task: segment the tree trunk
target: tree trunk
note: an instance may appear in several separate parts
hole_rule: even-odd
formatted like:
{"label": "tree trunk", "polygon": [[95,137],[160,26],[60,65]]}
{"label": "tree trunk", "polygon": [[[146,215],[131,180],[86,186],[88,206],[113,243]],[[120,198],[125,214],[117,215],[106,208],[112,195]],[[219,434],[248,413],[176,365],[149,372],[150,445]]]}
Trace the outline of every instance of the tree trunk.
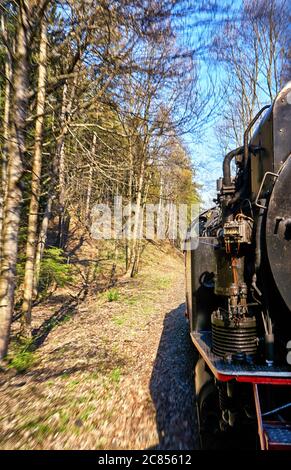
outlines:
{"label": "tree trunk", "polygon": [[42,146],[42,139],[44,118],[45,102],[46,71],[47,49],[47,30],[46,21],[42,20],[41,29],[39,56],[39,72],[37,90],[37,115],[35,127],[35,145],[32,172],[31,189],[31,196],[28,221],[28,230],[26,252],[26,259],[24,281],[24,288],[22,310],[22,332],[29,335],[31,323],[31,313],[33,294],[35,260],[37,240],[39,201],[41,189]]}
{"label": "tree trunk", "polygon": [[[1,266],[2,254],[2,247],[3,243],[2,236],[3,223],[4,211],[4,207],[7,194],[7,177],[8,155],[9,127],[10,98],[11,91],[10,88],[10,84],[12,77],[12,66],[9,51],[6,51],[5,58],[5,76],[6,80],[5,85],[4,111],[3,120],[3,141],[1,165],[1,177],[0,200],[0,264]],[[5,22],[3,17],[1,17],[1,23],[2,33],[7,39],[7,34]]]}
{"label": "tree trunk", "polygon": [[29,66],[28,59],[29,25],[28,19],[30,8],[29,2],[23,1],[19,5],[18,27],[16,41],[16,59],[14,63],[13,78],[13,106],[11,112],[11,124],[9,144],[9,155],[7,179],[7,195],[4,208],[3,229],[3,238],[2,259],[0,281],[0,360],[6,355],[8,344],[10,328],[14,305],[15,280],[17,256],[18,240],[18,235],[20,220],[20,212],[22,200],[22,194],[21,181],[23,173],[23,160],[25,148],[25,136],[28,100]]}
{"label": "tree trunk", "polygon": [[[62,187],[61,191],[64,191],[64,160],[65,156],[64,146],[65,140],[68,130],[68,121],[70,118],[71,107],[75,91],[75,80],[69,102],[67,102],[67,93],[68,87],[66,82],[63,91],[63,96],[61,116],[61,134],[53,161],[52,174],[52,178],[45,210],[39,233],[35,259],[33,298],[36,298],[38,294],[38,290],[41,266],[41,262],[47,238],[48,226],[52,213],[52,205],[55,198],[55,189],[58,183],[58,180],[62,182]],[[60,199],[64,200],[64,192],[63,193]],[[62,167],[61,176],[60,173],[60,162]],[[59,232],[58,243],[61,243]],[[62,222],[60,219],[59,223],[61,226]]]}
{"label": "tree trunk", "polygon": [[65,144],[64,139],[60,147],[59,158],[59,212],[60,210],[59,217],[59,225],[58,242],[58,246],[63,249],[65,242],[65,228],[66,224],[65,203]]}
{"label": "tree trunk", "polygon": [[[135,243],[134,252],[134,256],[133,265],[131,273],[131,277],[135,276],[138,273],[141,254],[143,244],[141,239],[139,238],[138,238]],[[141,185],[144,186],[142,198],[141,199],[139,211],[140,212],[139,217],[143,222],[145,204],[146,204],[150,185],[152,176],[152,172],[146,180],[146,183],[143,185],[143,181]],[[145,164],[143,167],[143,174],[145,170]],[[144,173],[143,175],[143,179],[144,181]]]}
{"label": "tree trunk", "polygon": [[145,165],[145,160],[143,157],[141,164],[140,174],[139,179],[137,195],[136,200],[136,205],[135,218],[133,235],[132,246],[132,260],[130,268],[130,277],[133,277],[137,272],[137,264],[139,257],[139,247],[140,243],[138,238],[140,234],[140,220],[142,205],[141,207],[142,197],[142,193],[144,181]]}
{"label": "tree trunk", "polygon": [[[85,216],[86,221],[87,221],[89,216],[90,211],[90,207],[92,188],[93,168],[92,164],[91,166],[90,164],[89,173],[89,177],[88,182],[86,199]],[[94,158],[94,155],[96,151],[96,147],[97,137],[95,133],[94,133],[93,137],[92,146],[92,151],[91,149],[92,154],[92,158]]]}
{"label": "tree trunk", "polygon": [[68,87],[67,83],[65,83],[63,91],[62,107],[61,116],[61,125],[62,131],[60,140],[57,147],[57,152],[59,175],[59,222],[58,245],[60,248],[64,248],[66,240],[66,235],[68,231],[70,219],[66,211],[65,202],[66,197],[65,194],[65,138],[68,132],[68,128],[71,117],[72,104],[74,100],[77,81],[77,75],[76,73],[73,83],[70,97],[71,98],[67,99]]}
{"label": "tree trunk", "polygon": [[[130,138],[129,145],[130,167],[129,173],[128,194],[128,204],[129,210],[128,225],[131,232],[131,224],[132,216],[131,218],[132,204],[132,197],[133,173],[133,157],[132,153],[131,136]],[[125,248],[126,252],[126,272],[128,272],[130,267],[132,258],[131,243],[132,242],[127,233],[126,235],[126,244]]]}
{"label": "tree trunk", "polygon": [[49,221],[51,217],[52,209],[52,205],[53,199],[52,195],[49,195],[47,202],[43,219],[41,225],[38,238],[37,249],[36,247],[35,263],[33,289],[33,298],[36,298],[38,294],[38,289],[40,274],[41,262],[46,242]]}

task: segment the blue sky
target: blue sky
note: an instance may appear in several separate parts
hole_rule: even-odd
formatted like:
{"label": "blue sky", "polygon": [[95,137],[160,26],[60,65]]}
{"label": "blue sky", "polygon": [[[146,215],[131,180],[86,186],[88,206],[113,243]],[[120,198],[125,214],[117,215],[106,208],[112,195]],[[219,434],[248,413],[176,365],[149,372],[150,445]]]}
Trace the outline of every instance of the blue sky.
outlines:
{"label": "blue sky", "polygon": [[196,182],[199,183],[202,187],[200,191],[200,195],[202,199],[203,205],[207,208],[214,205],[213,200],[216,196],[216,181],[222,174],[222,168],[223,156],[218,151],[214,150],[217,143],[215,135],[210,131],[208,131],[205,141],[199,144],[191,144],[191,148],[192,160],[196,169]]}
{"label": "blue sky", "polygon": [[[185,141],[190,151],[192,162],[195,168],[195,180],[201,187],[200,194],[204,207],[208,208],[214,205],[213,200],[217,195],[216,188],[216,181],[222,174],[222,167],[224,155],[218,140],[217,133],[217,127],[221,119],[219,112],[221,96],[220,95],[218,79],[215,78],[217,85],[215,92],[217,96],[213,96],[209,103],[208,108],[219,108],[214,111],[213,116],[209,118],[208,122],[202,125],[202,129],[198,136],[195,132],[189,132],[185,137]],[[225,78],[225,71],[221,65],[216,65],[213,69],[213,75],[219,76],[220,81]],[[208,75],[203,71],[203,66],[200,78],[201,84],[201,88],[206,90],[208,86]]]}
{"label": "blue sky", "polygon": [[[220,119],[218,116],[209,120],[207,124],[197,139],[197,134],[189,132],[184,138],[186,144],[190,151],[193,163],[196,170],[196,174],[195,181],[202,186],[200,193],[203,202],[203,206],[208,207],[213,206],[213,200],[216,196],[216,181],[222,174],[223,155],[217,139],[216,127]],[[202,57],[199,85],[202,91],[206,93],[209,85],[209,71],[216,88],[215,92],[217,95],[209,102],[209,107],[216,106],[217,102],[222,98],[219,92],[219,82],[225,78],[225,71],[222,65],[214,64],[210,67],[205,65],[209,58],[206,51],[205,57]],[[231,12],[235,15],[235,11],[239,10],[243,0],[232,0],[231,3],[227,0],[217,0],[218,7],[222,9],[228,5],[226,11],[217,14],[214,24],[222,19],[227,17]],[[201,33],[199,28],[194,28],[190,39],[194,47],[197,42],[197,38]],[[202,18],[209,19],[209,16],[197,13],[194,22]],[[189,40],[189,35],[186,39]]]}

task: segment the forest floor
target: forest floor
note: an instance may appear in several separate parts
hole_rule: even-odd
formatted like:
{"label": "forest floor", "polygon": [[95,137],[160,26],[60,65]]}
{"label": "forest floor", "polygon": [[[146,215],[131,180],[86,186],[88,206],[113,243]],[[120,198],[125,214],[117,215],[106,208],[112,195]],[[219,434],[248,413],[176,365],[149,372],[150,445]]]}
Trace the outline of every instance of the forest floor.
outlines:
{"label": "forest floor", "polygon": [[184,268],[182,255],[169,248],[162,250],[149,243],[144,253],[140,274],[134,279],[120,279],[113,289],[99,293],[89,292],[86,297],[75,297],[59,290],[49,299],[34,308],[34,328],[41,332],[36,350],[30,354],[31,364],[24,372],[18,373],[11,368],[0,372],[0,449],[197,449],[197,438],[193,383],[195,355],[188,333],[188,327],[184,314]]}

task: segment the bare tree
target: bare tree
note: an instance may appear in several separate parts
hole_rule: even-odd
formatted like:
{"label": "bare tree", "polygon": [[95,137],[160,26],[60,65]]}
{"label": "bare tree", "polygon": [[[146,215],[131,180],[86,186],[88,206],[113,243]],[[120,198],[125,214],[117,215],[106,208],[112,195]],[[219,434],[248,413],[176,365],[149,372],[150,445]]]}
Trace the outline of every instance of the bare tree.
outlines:
{"label": "bare tree", "polygon": [[182,47],[174,31],[189,6],[191,13],[200,9],[195,6],[190,8],[187,0],[172,0],[168,2],[124,0],[113,2],[94,0],[12,0],[0,4],[0,10],[8,24],[2,18],[1,29],[2,46],[0,59],[1,77],[5,77],[4,107],[0,104],[3,115],[3,133],[0,212],[1,268],[0,283],[0,358],[6,355],[15,294],[22,298],[22,331],[30,334],[32,303],[42,285],[43,255],[50,251],[52,245],[61,253],[67,251],[66,238],[70,234],[68,220],[78,220],[88,232],[88,218],[91,206],[96,202],[113,203],[114,195],[123,195],[129,204],[136,203],[136,214],[128,217],[133,224],[133,239],[116,241],[114,247],[114,267],[123,242],[126,250],[126,268],[130,276],[137,274],[143,242],[139,240],[139,220],[148,199],[160,194],[160,203],[168,189],[155,178],[163,159],[167,167],[172,143],[168,137],[182,135],[185,131],[199,127],[205,104],[197,87],[199,67],[194,59],[194,51]]}
{"label": "bare tree", "polygon": [[0,201],[0,263],[1,265],[2,253],[2,233],[4,210],[4,204],[6,199],[7,193],[7,177],[8,155],[9,127],[9,113],[10,109],[11,87],[12,71],[11,54],[10,50],[8,46],[8,41],[7,28],[5,23],[5,19],[3,15],[1,15],[1,31],[4,41],[6,45],[5,50],[5,64],[4,68],[5,80],[5,97],[4,102],[3,125],[3,143],[1,151],[1,178]]}
{"label": "bare tree", "polygon": [[29,332],[31,321],[31,313],[33,294],[36,248],[37,240],[39,202],[41,186],[42,150],[42,145],[45,104],[45,94],[47,67],[47,26],[44,18],[41,23],[41,27],[39,51],[38,64],[39,67],[37,89],[37,98],[35,130],[35,144],[32,169],[31,184],[31,196],[28,220],[28,228],[26,252],[23,298],[22,310],[23,322],[23,331],[27,335]]}
{"label": "bare tree", "polygon": [[29,68],[28,61],[29,35],[30,29],[28,17],[31,12],[31,5],[27,2],[23,2],[19,7],[15,57],[13,75],[13,90],[11,120],[9,147],[9,157],[7,183],[8,187],[4,210],[3,229],[3,241],[1,271],[0,286],[0,359],[2,359],[7,350],[10,326],[14,304],[15,274],[17,255],[17,238],[20,220],[20,210],[22,199],[21,179],[23,172],[23,163],[25,148],[25,135],[28,99],[28,74]]}
{"label": "bare tree", "polygon": [[[29,51],[31,40],[39,21],[42,17],[48,1],[44,0],[37,2],[30,0],[19,2],[14,56],[12,74],[12,92],[10,115],[7,180],[7,195],[5,200],[2,235],[2,258],[0,278],[0,360],[6,354],[8,343],[10,327],[14,306],[15,281],[18,243],[18,235],[20,220],[20,213],[22,201],[22,178],[23,174],[26,144],[25,143],[27,124],[29,93]],[[34,24],[30,23],[34,17]]]}
{"label": "bare tree", "polygon": [[287,0],[258,0],[254,1],[244,0],[242,8],[235,18],[231,17],[222,27],[219,34],[215,36],[214,44],[220,64],[224,67],[225,71],[223,83],[224,87],[224,105],[222,120],[218,127],[218,134],[223,141],[222,146],[233,144],[240,145],[242,141],[242,135],[247,125],[259,109],[265,104],[272,101],[282,85],[282,72],[286,66],[286,50],[288,42],[288,19],[286,13],[288,6]]}

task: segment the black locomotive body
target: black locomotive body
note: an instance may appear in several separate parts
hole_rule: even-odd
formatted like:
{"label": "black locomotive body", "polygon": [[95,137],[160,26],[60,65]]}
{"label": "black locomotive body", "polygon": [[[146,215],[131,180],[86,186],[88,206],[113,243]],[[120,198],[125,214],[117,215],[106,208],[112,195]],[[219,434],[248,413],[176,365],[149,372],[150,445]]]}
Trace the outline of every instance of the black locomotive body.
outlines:
{"label": "black locomotive body", "polygon": [[[185,253],[187,293],[186,297],[191,336],[200,356],[196,366],[195,378],[198,418],[203,446],[212,446],[219,441],[227,442],[236,436],[247,445],[253,446],[258,435],[261,449],[284,449],[291,446],[291,109],[291,81],[280,92],[271,106],[264,107],[251,122],[245,132],[243,145],[225,156],[223,164],[223,177],[218,180],[216,206],[202,213],[193,223],[187,237]],[[199,243],[194,238],[198,231]],[[234,165],[237,173],[232,175]]]}

